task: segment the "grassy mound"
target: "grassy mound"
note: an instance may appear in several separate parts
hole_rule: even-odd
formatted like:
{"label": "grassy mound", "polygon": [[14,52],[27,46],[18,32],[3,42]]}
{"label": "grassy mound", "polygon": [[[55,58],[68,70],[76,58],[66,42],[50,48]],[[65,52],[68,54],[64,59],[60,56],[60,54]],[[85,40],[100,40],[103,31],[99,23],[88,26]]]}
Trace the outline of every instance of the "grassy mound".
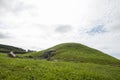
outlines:
{"label": "grassy mound", "polygon": [[92,48],[86,46],[81,44],[75,43],[63,43],[65,44],[60,44],[46,50],[44,50],[39,52],[35,52],[28,54],[23,55],[26,56],[31,56],[32,58],[41,59],[42,55],[46,52],[49,52],[50,50],[54,50],[56,51],[54,55],[52,56],[50,56],[50,60],[54,60],[65,61],[80,62],[85,63],[92,63],[101,64],[116,65],[120,65],[120,61],[117,59],[102,52]]}

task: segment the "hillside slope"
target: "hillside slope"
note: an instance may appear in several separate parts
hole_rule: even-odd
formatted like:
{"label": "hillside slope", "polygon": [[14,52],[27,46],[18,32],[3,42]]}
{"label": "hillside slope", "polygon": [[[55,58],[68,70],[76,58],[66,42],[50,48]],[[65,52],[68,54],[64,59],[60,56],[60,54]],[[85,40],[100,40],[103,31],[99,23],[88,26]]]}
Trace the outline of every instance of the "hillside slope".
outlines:
{"label": "hillside slope", "polygon": [[12,51],[16,53],[21,53],[26,52],[24,49],[12,46],[0,44],[0,52],[2,52],[6,53]]}
{"label": "hillside slope", "polygon": [[[31,54],[26,54],[23,56],[29,56],[33,58],[40,59],[42,59],[45,54],[46,56],[46,53],[48,53],[47,57],[45,59],[53,60],[64,61],[80,62],[85,63],[89,63],[104,64],[115,65],[120,66],[120,61],[117,59],[102,52],[92,48],[86,46],[78,43],[62,43],[64,44],[60,44],[48,49],[42,51],[30,53]],[[50,53],[51,50],[52,51],[53,50],[54,52],[55,53]],[[49,53],[51,54],[49,56]]]}

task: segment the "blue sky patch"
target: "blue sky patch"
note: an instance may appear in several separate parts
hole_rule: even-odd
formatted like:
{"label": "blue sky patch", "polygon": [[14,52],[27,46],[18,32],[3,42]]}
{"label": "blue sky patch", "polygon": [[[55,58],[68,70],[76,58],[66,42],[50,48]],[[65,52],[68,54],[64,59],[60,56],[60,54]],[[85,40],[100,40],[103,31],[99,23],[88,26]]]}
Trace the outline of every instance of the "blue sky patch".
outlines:
{"label": "blue sky patch", "polygon": [[87,34],[92,35],[98,34],[101,33],[105,33],[106,32],[106,28],[105,30],[104,25],[98,25],[94,27],[90,30],[86,32]]}

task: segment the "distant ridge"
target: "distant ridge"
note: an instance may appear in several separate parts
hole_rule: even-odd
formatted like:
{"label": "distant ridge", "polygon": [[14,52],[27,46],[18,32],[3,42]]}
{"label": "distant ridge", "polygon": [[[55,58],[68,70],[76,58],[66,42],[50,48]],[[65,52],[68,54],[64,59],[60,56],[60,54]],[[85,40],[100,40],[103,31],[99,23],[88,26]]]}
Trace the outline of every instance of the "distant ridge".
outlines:
{"label": "distant ridge", "polygon": [[16,47],[8,45],[0,44],[0,52],[7,53],[11,51],[15,52],[16,53],[22,53],[27,51],[21,48]]}

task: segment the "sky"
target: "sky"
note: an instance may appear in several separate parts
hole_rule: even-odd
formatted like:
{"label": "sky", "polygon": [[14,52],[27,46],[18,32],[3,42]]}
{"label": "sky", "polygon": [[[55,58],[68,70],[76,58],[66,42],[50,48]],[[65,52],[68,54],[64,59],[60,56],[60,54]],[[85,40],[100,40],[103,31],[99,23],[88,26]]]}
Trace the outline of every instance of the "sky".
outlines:
{"label": "sky", "polygon": [[99,50],[120,59],[120,9],[119,4],[120,6],[120,0],[0,0],[0,44],[4,44],[11,45],[23,48],[25,49],[40,50],[46,49],[53,46],[61,43],[72,42],[80,43]]}

